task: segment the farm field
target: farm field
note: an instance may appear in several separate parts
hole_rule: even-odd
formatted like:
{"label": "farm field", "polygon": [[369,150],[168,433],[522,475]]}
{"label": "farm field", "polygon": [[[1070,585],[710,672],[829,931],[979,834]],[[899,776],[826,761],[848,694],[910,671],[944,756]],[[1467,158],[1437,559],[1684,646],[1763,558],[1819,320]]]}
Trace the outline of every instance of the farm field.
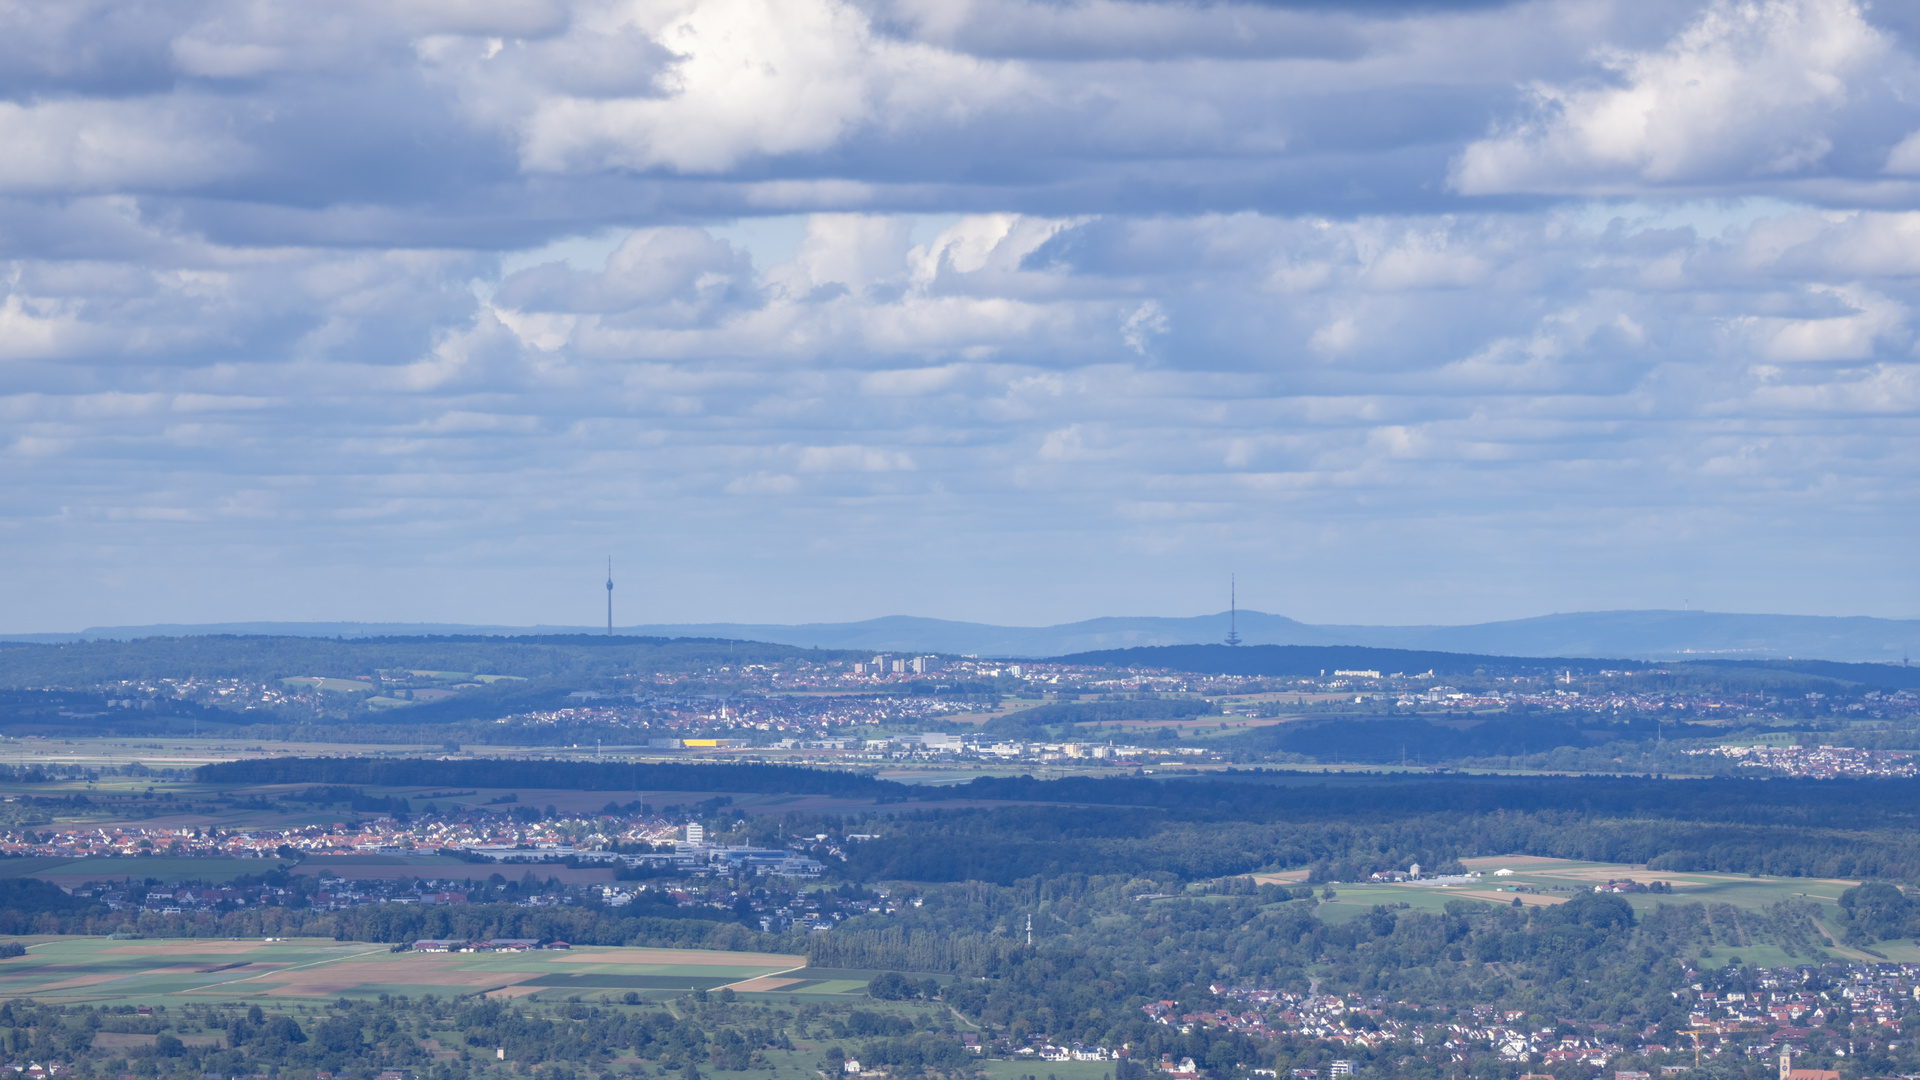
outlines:
{"label": "farm field", "polygon": [[788,955],[687,950],[599,947],[507,953],[393,953],[387,944],[310,939],[276,941],[200,939],[146,940],[51,937],[21,939],[29,953],[0,963],[0,998],[29,998],[49,1004],[159,1004],[171,1000],[255,1000],[259,1002],[369,998],[384,994],[531,998],[622,997],[630,991],[653,1001],[693,991],[733,987],[737,993],[821,998],[864,994],[870,973],[806,969],[804,958]]}

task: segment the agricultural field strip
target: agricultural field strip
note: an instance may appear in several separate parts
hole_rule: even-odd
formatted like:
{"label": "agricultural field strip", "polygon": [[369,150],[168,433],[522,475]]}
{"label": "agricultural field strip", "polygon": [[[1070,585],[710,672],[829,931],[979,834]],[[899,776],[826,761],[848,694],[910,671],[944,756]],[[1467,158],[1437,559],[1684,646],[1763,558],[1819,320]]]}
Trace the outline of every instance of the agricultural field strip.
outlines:
{"label": "agricultural field strip", "polygon": [[208,986],[218,985],[223,989],[229,986],[262,978],[272,975],[280,975],[293,971],[389,951],[385,948],[352,953],[345,956],[326,958],[306,964],[298,964],[283,968],[277,968],[245,978],[210,984]]}
{"label": "agricultural field strip", "polygon": [[[105,972],[94,975],[56,973],[69,976],[36,986],[31,984],[38,970],[28,969],[11,978],[0,967],[0,988],[16,983],[31,993],[85,989],[96,992],[107,984],[139,979],[199,974],[210,975],[216,972],[196,969],[207,963],[217,963],[220,957],[235,955],[228,942],[196,940],[192,946],[154,955],[156,961],[172,958],[170,962],[120,974]],[[293,971],[386,952],[384,948],[354,952],[252,973],[233,973],[239,977],[215,978],[177,992],[194,993],[216,988],[223,990],[234,985]],[[33,950],[66,942],[41,942],[27,947],[31,956]],[[92,958],[104,961],[107,950],[97,950]],[[248,965],[260,962],[249,960]]]}
{"label": "agricultural field strip", "polygon": [[[395,954],[385,947],[349,950],[308,960],[315,948],[287,942],[282,958],[299,962],[206,979],[238,957],[246,969],[271,961],[238,956],[265,951],[259,943],[192,940],[102,948],[97,941],[78,951],[74,941],[40,942],[28,947],[44,957],[46,946],[56,946],[52,962],[10,972],[0,966],[0,990],[32,996],[84,997],[165,994],[268,994],[278,996],[331,996],[344,992],[369,992],[385,987],[475,986],[496,982],[524,993],[570,986],[603,988],[692,989],[748,984],[805,970],[802,957],[768,954],[738,954],[652,949],[604,950],[570,953]],[[129,963],[135,951],[150,954],[150,963]],[[329,980],[317,970],[332,967],[343,975]],[[858,988],[850,982],[847,988],[821,986],[815,993]],[[597,970],[579,973],[582,964]],[[334,951],[333,942],[318,947]]]}
{"label": "agricultural field strip", "polygon": [[[746,985],[764,980],[774,980],[793,972],[804,970],[807,965],[803,960],[801,964],[781,970],[756,975],[728,984],[724,988],[739,990]],[[790,985],[790,983],[782,983],[781,985]]]}

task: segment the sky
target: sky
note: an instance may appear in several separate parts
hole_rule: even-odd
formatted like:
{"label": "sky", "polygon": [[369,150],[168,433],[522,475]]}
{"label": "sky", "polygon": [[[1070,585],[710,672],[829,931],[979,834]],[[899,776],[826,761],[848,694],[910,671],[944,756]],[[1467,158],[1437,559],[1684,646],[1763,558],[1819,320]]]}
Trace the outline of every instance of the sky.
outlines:
{"label": "sky", "polygon": [[619,622],[840,621],[898,613],[1026,626],[1122,614],[1190,615],[1240,604],[1319,623],[1464,623],[1577,610],[1668,608],[1898,617],[1920,616],[1920,6],[1840,0],[1280,0],[1208,3],[1093,0],[195,0],[0,0],[0,632],[260,619],[590,624],[604,618],[606,560],[613,559]]}

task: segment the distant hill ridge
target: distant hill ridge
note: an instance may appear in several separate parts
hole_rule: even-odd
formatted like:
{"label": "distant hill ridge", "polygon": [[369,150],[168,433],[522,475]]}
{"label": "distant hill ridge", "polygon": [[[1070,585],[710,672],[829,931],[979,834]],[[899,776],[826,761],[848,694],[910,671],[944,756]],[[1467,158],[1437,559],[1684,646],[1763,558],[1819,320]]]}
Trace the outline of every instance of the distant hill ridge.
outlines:
{"label": "distant hill ridge", "polygon": [[[1473,674],[1520,675],[1556,674],[1563,670],[1585,674],[1640,666],[1644,661],[1595,658],[1502,656],[1344,646],[1209,645],[1152,646],[1069,654],[1051,659],[1062,663],[1121,668],[1131,667],[1238,676],[1320,676],[1347,670],[1369,670],[1389,674],[1431,672],[1440,678]],[[1920,667],[1820,660],[1698,658],[1660,662],[1695,664],[1734,669],[1785,671],[1884,688],[1920,688]]]}
{"label": "distant hill ridge", "polygon": [[[1765,659],[1787,658],[1896,664],[1920,646],[1920,620],[1652,610],[1571,613],[1459,626],[1313,625],[1275,614],[1242,610],[1237,615],[1237,631],[1248,645],[1351,646],[1493,656],[1616,657],[1638,660]],[[852,623],[772,624],[651,624],[618,628],[625,635],[748,640],[807,647],[898,652],[931,652],[1013,657],[1040,657],[1135,647],[1218,643],[1227,634],[1227,612],[1195,617],[1108,617],[1046,627],[1011,627],[894,615]],[[604,633],[591,626],[522,627],[425,623],[257,622],[96,627],[74,634],[3,634],[4,639],[47,642],[215,634],[261,634],[352,638],[459,634],[495,636]]]}

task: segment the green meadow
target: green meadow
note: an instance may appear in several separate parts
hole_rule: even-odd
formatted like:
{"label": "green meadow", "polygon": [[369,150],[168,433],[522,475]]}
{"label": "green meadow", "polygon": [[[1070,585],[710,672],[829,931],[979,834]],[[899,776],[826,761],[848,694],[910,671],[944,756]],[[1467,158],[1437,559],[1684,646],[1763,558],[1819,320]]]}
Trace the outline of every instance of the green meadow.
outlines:
{"label": "green meadow", "polygon": [[1049,1062],[1036,1059],[1001,1060],[991,1059],[977,1063],[990,1080],[1107,1080],[1112,1077],[1116,1063],[1111,1061],[1079,1062]]}
{"label": "green meadow", "polygon": [[[1617,880],[1631,880],[1645,886],[1659,880],[1673,887],[1671,893],[1620,893],[1637,912],[1648,912],[1664,904],[1723,904],[1759,912],[1784,899],[1807,899],[1820,905],[1817,927],[1831,939],[1840,895],[1856,881],[1689,872],[1651,871],[1630,865],[1517,856],[1466,860],[1469,867],[1484,875],[1477,884],[1443,886],[1418,883],[1344,883],[1332,885],[1336,897],[1317,906],[1321,920],[1339,924],[1380,905],[1407,905],[1410,910],[1436,912],[1453,901],[1509,905],[1516,897],[1526,904],[1557,903]],[[1740,948],[1717,948],[1694,958],[1699,964],[1718,968],[1737,955],[1745,965],[1786,966],[1807,962],[1807,957],[1792,957],[1774,944],[1758,943]],[[1920,946],[1906,940],[1875,945],[1871,953],[1836,944],[1827,950],[1837,959],[1920,961]]]}

